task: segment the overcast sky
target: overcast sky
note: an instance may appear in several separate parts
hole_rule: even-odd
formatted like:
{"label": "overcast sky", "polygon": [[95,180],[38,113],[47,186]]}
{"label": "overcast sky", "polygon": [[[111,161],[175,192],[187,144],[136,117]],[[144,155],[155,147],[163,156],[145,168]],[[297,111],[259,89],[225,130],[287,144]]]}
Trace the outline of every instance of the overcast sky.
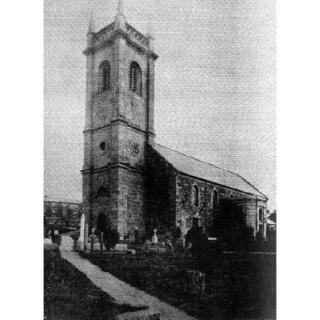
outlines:
{"label": "overcast sky", "polygon": [[[126,20],[144,34],[150,28],[156,39],[156,51],[159,55],[156,65],[155,102],[155,120],[156,142],[241,174],[269,197],[269,209],[276,209],[276,183],[275,72],[275,7],[274,0],[124,0]],[[117,0],[45,0],[45,155],[45,194],[52,197],[81,200],[81,170],[83,158],[83,137],[85,102],[85,57],[82,52],[86,44],[86,34],[91,7],[94,8],[97,30],[113,21]]]}

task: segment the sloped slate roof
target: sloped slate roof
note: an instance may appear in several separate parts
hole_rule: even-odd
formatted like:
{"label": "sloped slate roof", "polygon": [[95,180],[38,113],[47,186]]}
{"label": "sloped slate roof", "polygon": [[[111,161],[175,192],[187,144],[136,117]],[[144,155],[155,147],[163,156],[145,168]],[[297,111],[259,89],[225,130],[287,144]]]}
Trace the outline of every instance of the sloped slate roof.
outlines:
{"label": "sloped slate roof", "polygon": [[158,144],[154,144],[153,149],[159,153],[163,157],[179,172],[187,174],[191,176],[196,177],[215,183],[241,191],[254,195],[256,195],[266,200],[268,198],[263,194],[256,188],[238,174],[222,169],[216,166],[186,155]]}
{"label": "sloped slate roof", "polygon": [[50,196],[45,196],[44,199],[44,201],[53,202],[67,203],[76,204],[81,204],[81,201],[80,200],[72,199],[66,199],[58,197]]}

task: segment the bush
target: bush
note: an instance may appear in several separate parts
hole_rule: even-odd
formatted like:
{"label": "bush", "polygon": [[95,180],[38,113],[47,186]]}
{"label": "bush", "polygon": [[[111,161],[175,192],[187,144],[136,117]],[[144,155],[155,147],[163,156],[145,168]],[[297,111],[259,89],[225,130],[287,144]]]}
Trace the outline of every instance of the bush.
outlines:
{"label": "bush", "polygon": [[235,205],[232,201],[228,200],[221,200],[221,208],[218,213],[214,223],[215,228],[214,232],[217,238],[221,241],[226,245],[226,250],[235,251],[250,251],[254,245],[253,228],[247,226],[245,216],[240,207]]}
{"label": "bush", "polygon": [[274,230],[269,230],[267,234],[267,245],[268,251],[275,252],[276,252],[276,231]]}

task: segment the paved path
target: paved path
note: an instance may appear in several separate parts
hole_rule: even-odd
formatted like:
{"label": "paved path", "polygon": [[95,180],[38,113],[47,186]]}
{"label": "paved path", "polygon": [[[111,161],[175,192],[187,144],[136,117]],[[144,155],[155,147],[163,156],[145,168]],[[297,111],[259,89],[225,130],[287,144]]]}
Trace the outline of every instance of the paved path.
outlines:
{"label": "paved path", "polygon": [[85,274],[96,286],[100,288],[115,300],[119,304],[128,304],[132,306],[148,306],[151,312],[152,311],[160,313],[161,319],[167,320],[196,320],[196,318],[192,317],[172,306],[146,293],[131,286],[115,277],[109,273],[103,271],[97,266],[80,256],[77,252],[73,251],[73,241],[70,237],[62,236],[62,241],[60,247],[61,256],[75,266],[79,270]]}

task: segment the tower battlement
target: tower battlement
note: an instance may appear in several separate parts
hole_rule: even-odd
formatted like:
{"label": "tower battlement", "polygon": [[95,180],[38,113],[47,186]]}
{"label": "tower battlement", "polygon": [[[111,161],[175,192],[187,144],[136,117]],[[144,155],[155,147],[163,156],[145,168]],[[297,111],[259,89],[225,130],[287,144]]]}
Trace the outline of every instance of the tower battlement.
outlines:
{"label": "tower battlement", "polygon": [[84,52],[85,55],[95,52],[102,49],[106,46],[110,45],[117,37],[122,36],[127,42],[127,43],[143,53],[148,55],[157,60],[158,56],[153,50],[153,46],[154,38],[150,35],[145,35],[124,20],[124,23],[118,23],[116,15],[115,21],[114,21],[96,32],[91,31],[87,34],[90,36],[90,40],[88,46]]}

